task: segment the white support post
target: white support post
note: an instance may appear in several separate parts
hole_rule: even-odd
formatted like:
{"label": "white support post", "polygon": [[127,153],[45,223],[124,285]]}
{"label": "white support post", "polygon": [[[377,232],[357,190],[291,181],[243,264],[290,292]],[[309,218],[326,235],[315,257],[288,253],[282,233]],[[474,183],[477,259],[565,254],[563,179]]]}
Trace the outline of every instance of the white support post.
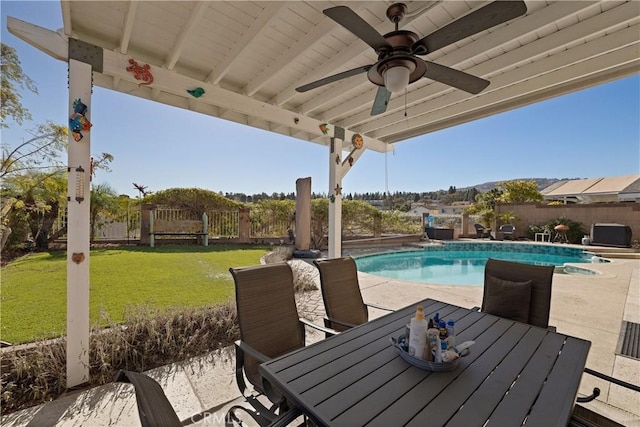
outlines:
{"label": "white support post", "polygon": [[[68,147],[68,164],[69,170],[68,183],[69,189],[67,243],[67,387],[72,387],[86,383],[89,379],[89,332],[90,234],[90,178],[91,172],[90,131],[82,131],[83,138],[76,142],[70,129]],[[88,107],[83,114],[90,122],[92,81],[92,69],[91,65],[71,59],[67,62],[69,66],[69,117],[74,114],[74,101],[79,100]],[[83,186],[84,200],[77,200],[75,196],[78,184]],[[83,168],[85,173],[78,174],[75,169],[79,167]]]}
{"label": "white support post", "polygon": [[338,138],[331,138],[330,142],[329,159],[329,221],[328,244],[328,258],[337,258],[341,256],[341,230],[342,218],[341,214],[342,200],[342,188],[341,184],[342,178],[341,168],[342,164],[342,140]]}

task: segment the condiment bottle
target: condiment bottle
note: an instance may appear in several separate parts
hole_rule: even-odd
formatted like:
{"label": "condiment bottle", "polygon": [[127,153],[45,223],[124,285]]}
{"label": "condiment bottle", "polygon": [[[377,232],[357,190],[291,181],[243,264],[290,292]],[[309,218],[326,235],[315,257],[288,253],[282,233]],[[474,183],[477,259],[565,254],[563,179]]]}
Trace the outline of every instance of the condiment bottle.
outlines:
{"label": "condiment bottle", "polygon": [[428,324],[424,317],[423,306],[417,306],[416,315],[415,317],[411,319],[410,326],[409,345],[409,349],[408,353],[412,356],[422,359],[425,349],[427,337],[427,332]]}
{"label": "condiment bottle", "polygon": [[449,320],[446,327],[448,336],[448,346],[451,347],[455,347],[455,324],[454,320]]}

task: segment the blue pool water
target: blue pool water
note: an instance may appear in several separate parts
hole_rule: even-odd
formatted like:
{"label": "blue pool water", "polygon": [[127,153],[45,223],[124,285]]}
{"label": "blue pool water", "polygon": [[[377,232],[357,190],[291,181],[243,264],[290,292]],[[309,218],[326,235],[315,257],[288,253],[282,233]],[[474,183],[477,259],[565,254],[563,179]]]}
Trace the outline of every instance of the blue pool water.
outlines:
{"label": "blue pool water", "polygon": [[[484,280],[484,267],[488,258],[519,262],[538,265],[549,265],[562,266],[566,263],[590,263],[593,255],[578,248],[565,247],[558,245],[538,245],[511,243],[451,243],[440,246],[426,247],[422,250],[399,252],[361,257],[355,260],[359,271],[388,278],[423,283],[454,285],[482,285]],[[583,272],[588,274],[589,270]]]}

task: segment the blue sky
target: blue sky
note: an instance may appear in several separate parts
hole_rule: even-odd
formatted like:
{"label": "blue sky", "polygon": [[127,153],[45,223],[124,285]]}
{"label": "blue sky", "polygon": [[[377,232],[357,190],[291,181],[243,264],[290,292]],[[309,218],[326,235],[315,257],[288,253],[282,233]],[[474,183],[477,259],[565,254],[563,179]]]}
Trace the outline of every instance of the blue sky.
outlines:
{"label": "blue sky", "polygon": [[[343,192],[428,191],[520,178],[585,178],[640,174],[640,76],[631,77],[398,143],[394,153],[365,152],[343,181]],[[197,187],[215,191],[253,193],[294,192],[296,178],[312,177],[312,191],[326,193],[328,189],[328,149],[322,146],[102,89],[94,88],[91,116],[93,127],[91,131],[92,155],[107,152],[115,156],[110,173],[99,172],[93,183],[108,183],[120,194],[138,195],[131,183],[144,184],[152,191],[176,187]],[[6,28],[7,15],[54,30],[63,26],[59,2],[1,1],[2,41],[17,50],[25,73],[35,80],[40,95],[24,92],[22,101],[34,117],[34,124],[50,120],[62,124],[66,123],[68,99],[66,63],[57,61],[9,34]],[[2,130],[2,145],[14,146],[29,135],[16,124],[10,123],[11,129]]]}

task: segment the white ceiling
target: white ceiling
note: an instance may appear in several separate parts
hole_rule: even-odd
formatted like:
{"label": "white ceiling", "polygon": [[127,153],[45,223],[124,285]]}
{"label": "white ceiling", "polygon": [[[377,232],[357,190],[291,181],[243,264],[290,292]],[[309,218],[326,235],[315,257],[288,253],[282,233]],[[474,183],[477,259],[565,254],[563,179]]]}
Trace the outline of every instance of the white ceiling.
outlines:
{"label": "white ceiling", "polygon": [[[354,132],[364,135],[366,147],[379,151],[390,150],[389,144],[640,72],[640,1],[527,1],[527,14],[426,55],[422,58],[490,80],[489,87],[476,96],[424,78],[410,85],[406,94],[394,94],[384,115],[369,115],[377,88],[362,74],[304,93],[297,93],[294,88],[326,76],[376,62],[374,49],[322,13],[323,9],[346,4],[383,35],[395,29],[385,16],[389,1],[330,2],[326,1],[202,1],[61,1],[65,35],[105,48],[103,72],[94,74],[95,85],[317,143],[329,143],[318,126],[323,123],[347,129],[347,141]],[[485,1],[405,1],[410,12],[425,9],[422,13],[402,21],[400,27],[423,36],[489,3]],[[155,82],[140,86],[133,74],[125,70],[130,58],[149,66]],[[196,99],[186,91],[201,86],[206,94]]]}

